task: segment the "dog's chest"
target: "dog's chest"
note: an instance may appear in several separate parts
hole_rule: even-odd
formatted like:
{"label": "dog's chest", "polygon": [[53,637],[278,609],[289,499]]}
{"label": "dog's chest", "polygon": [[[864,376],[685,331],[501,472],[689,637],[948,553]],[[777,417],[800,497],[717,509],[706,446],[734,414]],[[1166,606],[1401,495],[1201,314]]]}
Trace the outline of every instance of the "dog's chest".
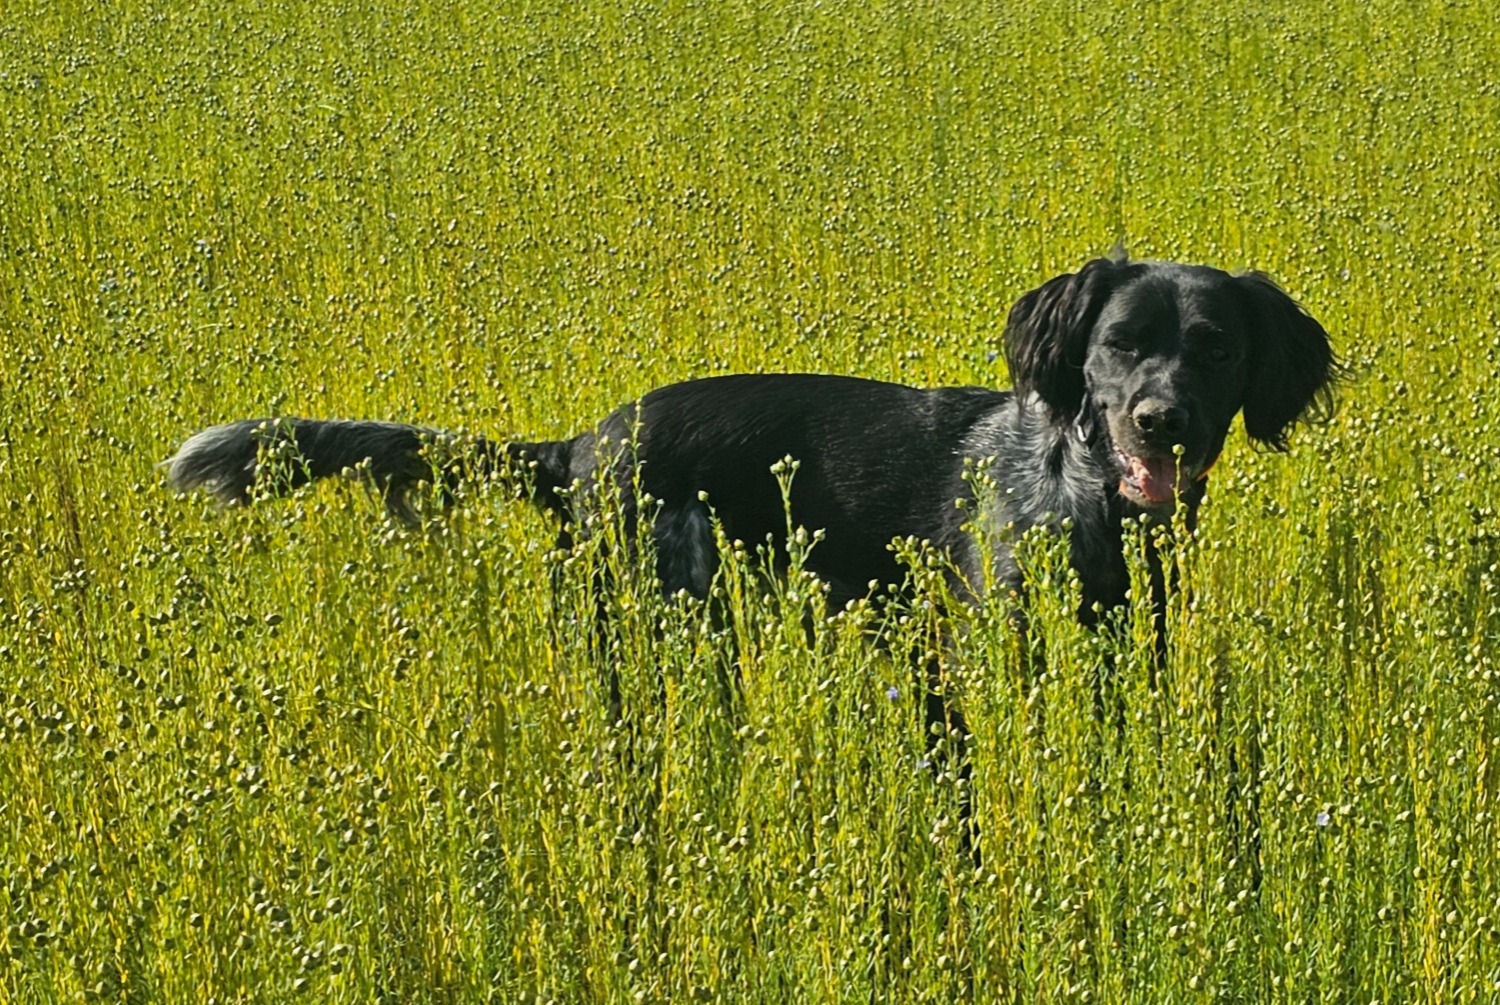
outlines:
{"label": "dog's chest", "polygon": [[1121,517],[1118,499],[1110,490],[1108,477],[1085,444],[1044,420],[1038,411],[1018,409],[1012,402],[978,422],[966,444],[967,460],[975,472],[974,493],[996,580],[1019,592],[1024,579],[1013,552],[1014,543],[1032,528],[1067,529],[1070,541],[1070,563],[1083,581],[1086,607],[1098,602],[1110,605],[1123,599],[1127,583],[1121,547]]}

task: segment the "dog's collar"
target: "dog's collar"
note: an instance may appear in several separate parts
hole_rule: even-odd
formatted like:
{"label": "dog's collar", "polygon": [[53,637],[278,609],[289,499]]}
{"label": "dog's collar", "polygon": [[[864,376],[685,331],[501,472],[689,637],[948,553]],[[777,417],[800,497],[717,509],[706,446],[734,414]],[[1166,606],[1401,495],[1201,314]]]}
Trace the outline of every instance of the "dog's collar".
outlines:
{"label": "dog's collar", "polygon": [[1092,444],[1097,428],[1097,418],[1094,413],[1091,400],[1086,396],[1074,418],[1073,430],[1080,442],[1086,445]]}

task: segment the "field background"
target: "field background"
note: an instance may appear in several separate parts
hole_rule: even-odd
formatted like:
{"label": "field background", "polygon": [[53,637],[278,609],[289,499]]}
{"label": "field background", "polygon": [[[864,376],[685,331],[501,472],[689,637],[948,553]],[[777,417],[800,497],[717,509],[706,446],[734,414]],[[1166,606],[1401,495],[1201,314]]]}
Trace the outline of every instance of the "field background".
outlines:
{"label": "field background", "polygon": [[[18,2],[0,18],[0,1001],[179,1002],[837,1002],[1487,1002],[1500,992],[1500,684],[1500,428],[1496,256],[1500,196],[1500,31],[1484,3],[592,3]],[[996,354],[1006,309],[1019,294],[1121,239],[1135,255],[1267,270],[1327,325],[1353,373],[1335,422],[1298,432],[1291,455],[1257,454],[1235,432],[1184,567],[1194,591],[1176,618],[1171,669],[1151,687],[1136,634],[1092,638],[1070,627],[1061,582],[1037,592],[1050,669],[1029,686],[1001,609],[977,611],[950,668],[970,718],[980,864],[959,851],[954,774],[926,769],[910,671],[862,641],[857,615],[802,633],[807,583],[765,600],[731,576],[736,640],[697,613],[622,589],[617,651],[590,656],[586,597],[548,598],[550,528],[526,508],[476,492],[441,529],[400,532],[359,489],[337,484],[246,512],[173,497],[154,465],[205,423],[270,414],[395,418],[500,435],[562,436],[658,383],[717,372],[805,368],[922,383],[1008,383]],[[1120,724],[1092,722],[1092,688],[1104,647],[1114,648]],[[606,662],[621,672],[626,717],[609,723],[599,693]]]}

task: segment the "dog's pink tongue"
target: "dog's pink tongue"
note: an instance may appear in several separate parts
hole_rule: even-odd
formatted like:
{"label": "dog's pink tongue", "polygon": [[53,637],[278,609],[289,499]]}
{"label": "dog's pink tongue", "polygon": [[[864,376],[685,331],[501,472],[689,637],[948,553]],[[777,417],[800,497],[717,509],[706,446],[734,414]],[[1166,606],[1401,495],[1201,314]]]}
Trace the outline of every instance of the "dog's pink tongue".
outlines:
{"label": "dog's pink tongue", "polygon": [[1146,498],[1155,503],[1169,502],[1174,498],[1177,478],[1177,467],[1174,457],[1144,459],[1129,457],[1129,476]]}

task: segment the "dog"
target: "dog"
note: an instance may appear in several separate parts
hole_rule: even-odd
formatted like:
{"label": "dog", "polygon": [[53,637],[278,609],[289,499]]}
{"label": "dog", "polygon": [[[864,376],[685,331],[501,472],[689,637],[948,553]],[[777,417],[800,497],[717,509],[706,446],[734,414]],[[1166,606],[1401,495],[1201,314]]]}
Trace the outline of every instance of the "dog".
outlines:
{"label": "dog", "polygon": [[[436,478],[448,487],[468,476],[509,478],[560,519],[559,544],[567,545],[596,492],[611,492],[633,532],[652,535],[662,590],[705,597],[718,564],[714,520],[729,540],[783,542],[789,514],[773,465],[787,456],[798,462],[789,497],[791,523],[823,534],[804,564],[826,583],[832,610],[879,589],[899,590],[906,573],[891,545],[894,539],[923,539],[947,554],[960,592],[972,597],[988,579],[1020,594],[1024,578],[1004,534],[983,547],[967,525],[977,518],[990,527],[1069,526],[1069,559],[1082,584],[1081,617],[1125,603],[1128,582],[1121,535],[1126,520],[1165,521],[1181,506],[1190,528],[1236,413],[1252,442],[1283,451],[1294,423],[1328,415],[1340,368],[1324,328],[1263,273],[1233,275],[1212,267],[1127,259],[1118,254],[1094,260],[1023,295],[1009,313],[1003,341],[1014,390],[965,387],[922,389],[870,379],[812,374],[733,375],[691,380],[655,389],[569,440],[503,443],[391,422],[299,419],[245,420],[204,429],[164,463],[177,490],[206,489],[227,505],[251,500],[267,450],[292,455],[276,490],[357,468],[379,489],[394,516],[415,520],[408,498],[413,487]],[[985,468],[996,490],[977,499],[972,471]],[[423,451],[439,442],[451,460],[436,467]],[[1152,571],[1158,609],[1165,588],[1158,568]],[[654,500],[653,513],[636,512],[641,498]]]}

